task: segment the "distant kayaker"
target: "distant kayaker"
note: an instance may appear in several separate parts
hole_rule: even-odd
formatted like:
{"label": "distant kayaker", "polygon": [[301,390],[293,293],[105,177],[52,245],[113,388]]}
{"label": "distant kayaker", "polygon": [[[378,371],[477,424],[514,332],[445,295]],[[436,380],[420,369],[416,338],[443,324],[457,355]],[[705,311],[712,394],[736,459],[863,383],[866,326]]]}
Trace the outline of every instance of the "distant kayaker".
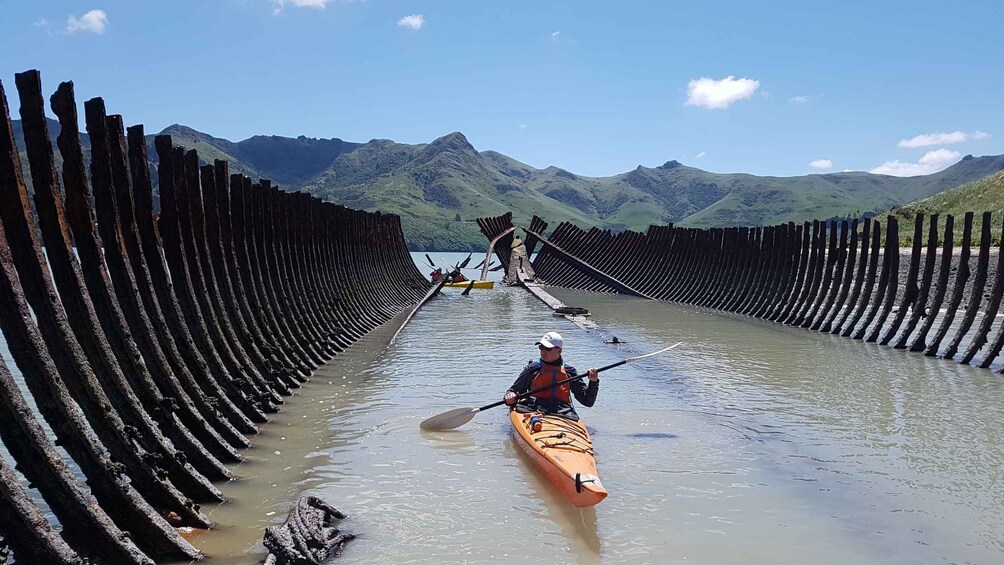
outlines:
{"label": "distant kayaker", "polygon": [[[557,332],[548,332],[536,343],[541,357],[536,361],[531,361],[522,371],[517,379],[504,395],[505,404],[514,405],[518,395],[549,385],[578,374],[575,368],[564,364],[562,357],[563,339]],[[515,407],[519,411],[537,411],[565,416],[574,420],[578,420],[572,401],[572,396],[585,406],[592,407],[596,399],[599,383],[597,369],[591,368],[587,371],[588,385],[581,379],[577,379],[523,400]]]}
{"label": "distant kayaker", "polygon": [[430,273],[431,281],[435,283],[440,281],[443,275],[442,268],[438,268]]}

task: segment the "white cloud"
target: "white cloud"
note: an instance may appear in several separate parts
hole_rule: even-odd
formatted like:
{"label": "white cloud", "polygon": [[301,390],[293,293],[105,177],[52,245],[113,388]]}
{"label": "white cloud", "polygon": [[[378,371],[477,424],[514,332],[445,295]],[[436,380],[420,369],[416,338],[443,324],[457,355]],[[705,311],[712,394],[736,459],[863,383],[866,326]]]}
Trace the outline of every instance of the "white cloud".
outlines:
{"label": "white cloud", "polygon": [[366,1],[364,0],[270,0],[274,7],[273,14],[278,15],[282,13],[284,7],[288,4],[297,7],[316,9],[324,9],[328,4],[337,3],[350,3],[358,1]]}
{"label": "white cloud", "polygon": [[809,102],[810,98],[809,96],[798,95],[800,96],[794,96],[790,98],[789,97],[789,101],[794,103],[803,104]]}
{"label": "white cloud", "polygon": [[295,7],[303,7],[317,9],[324,9],[331,0],[270,0],[276,6],[276,10],[280,11],[287,3]]}
{"label": "white cloud", "polygon": [[43,18],[40,18],[33,22],[33,26],[36,27],[48,27],[49,23],[47,19]]}
{"label": "white cloud", "polygon": [[561,32],[559,31],[555,31],[550,34],[550,36],[552,41],[556,42],[560,40],[560,36]]}
{"label": "white cloud", "polygon": [[823,170],[832,168],[833,164],[831,160],[827,159],[819,159],[811,161],[808,165],[809,167]]}
{"label": "white cloud", "polygon": [[519,124],[519,128],[523,129],[527,128],[527,124],[523,123],[525,124]]}
{"label": "white cloud", "polygon": [[705,77],[695,80],[691,80],[688,85],[688,96],[686,104],[711,109],[725,109],[738,100],[750,98],[759,87],[759,81],[747,78],[736,79],[730,75],[724,79],[716,80]]}
{"label": "white cloud", "polygon": [[65,31],[68,33],[87,32],[99,34],[103,34],[106,30],[108,25],[108,19],[106,13],[102,10],[96,9],[89,11],[79,18],[72,15],[68,17],[67,23]]}
{"label": "white cloud", "polygon": [[959,152],[942,148],[925,153],[917,163],[905,162],[897,160],[885,162],[870,171],[871,173],[905,177],[931,174],[939,171],[958,161],[960,157]]}
{"label": "white cloud", "polygon": [[702,157],[706,156],[706,152],[705,151],[701,151],[694,157],[697,159],[704,158]]}
{"label": "white cloud", "polygon": [[989,137],[987,133],[978,130],[970,134],[962,131],[946,132],[939,132],[927,134],[921,134],[909,139],[903,139],[898,142],[898,147],[912,148],[959,143],[971,140],[977,140]]}
{"label": "white cloud", "polygon": [[397,21],[397,26],[406,27],[414,30],[418,30],[422,28],[424,24],[424,16],[420,14],[415,14],[406,16]]}

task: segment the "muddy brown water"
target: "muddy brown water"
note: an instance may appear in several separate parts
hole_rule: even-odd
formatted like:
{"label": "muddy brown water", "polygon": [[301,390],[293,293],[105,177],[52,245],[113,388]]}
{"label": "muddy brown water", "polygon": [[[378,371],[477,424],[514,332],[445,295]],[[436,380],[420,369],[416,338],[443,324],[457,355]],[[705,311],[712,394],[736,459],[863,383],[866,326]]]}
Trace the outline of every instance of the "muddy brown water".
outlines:
{"label": "muddy brown water", "polygon": [[[222,527],[191,538],[213,565],[255,563],[265,556],[260,540],[265,526],[281,523],[292,502],[303,493],[318,496],[349,515],[340,527],[357,534],[337,563],[473,563],[506,560],[575,563],[1004,563],[1004,378],[987,371],[832,336],[702,310],[620,296],[554,291],[567,304],[588,307],[602,330],[628,343],[605,346],[600,332],[580,330],[519,289],[496,289],[462,297],[452,291],[425,307],[392,346],[386,346],[393,327],[380,328],[320,370],[255,439],[246,463],[232,468],[243,478],[221,488],[233,501],[206,510]],[[549,329],[564,334],[567,362],[581,368],[603,365],[683,340],[686,344],[663,356],[603,373],[596,407],[578,409],[594,436],[599,472],[611,496],[594,509],[576,510],[559,496],[518,447],[502,409],[488,410],[454,432],[426,433],[417,428],[423,418],[455,407],[478,406],[496,400],[534,354],[533,341]]]}

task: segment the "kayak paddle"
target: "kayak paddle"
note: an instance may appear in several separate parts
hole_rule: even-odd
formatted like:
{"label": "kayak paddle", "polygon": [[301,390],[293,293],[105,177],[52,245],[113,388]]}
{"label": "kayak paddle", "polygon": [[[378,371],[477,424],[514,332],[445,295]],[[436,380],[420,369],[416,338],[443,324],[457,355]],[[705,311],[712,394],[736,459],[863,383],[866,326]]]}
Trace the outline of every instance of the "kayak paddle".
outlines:
{"label": "kayak paddle", "polygon": [[469,295],[472,288],[474,288],[476,282],[475,280],[471,280],[468,285],[465,289],[461,294],[463,296],[467,296]]}
{"label": "kayak paddle", "polygon": [[[505,404],[504,399],[478,408],[459,408],[436,415],[421,422],[420,428],[429,431],[441,431],[455,429],[468,422],[479,412]],[[679,342],[655,352],[625,359],[597,369],[597,373],[629,363],[660,354],[672,349],[684,343]],[[539,393],[562,385],[573,380],[580,379],[587,376],[587,372],[579,375],[561,380],[556,383],[520,394],[515,398],[514,403]]]}

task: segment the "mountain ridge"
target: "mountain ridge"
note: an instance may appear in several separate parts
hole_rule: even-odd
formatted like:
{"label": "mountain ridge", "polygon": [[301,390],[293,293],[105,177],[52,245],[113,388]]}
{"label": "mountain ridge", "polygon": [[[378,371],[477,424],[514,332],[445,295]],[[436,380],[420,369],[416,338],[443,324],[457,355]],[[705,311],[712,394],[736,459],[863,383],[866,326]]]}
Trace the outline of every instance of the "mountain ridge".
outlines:
{"label": "mountain ridge", "polygon": [[[377,138],[364,143],[332,138],[289,137],[257,135],[235,143],[180,124],[172,124],[156,135],[171,135],[175,145],[198,150],[201,160],[227,159],[232,172],[270,179],[287,190],[301,190],[347,206],[400,214],[410,248],[417,249],[480,249],[485,243],[473,221],[475,217],[501,214],[511,210],[517,223],[526,223],[534,213],[553,223],[567,220],[584,227],[644,230],[648,225],[670,223],[690,227],[770,225],[783,222],[881,214],[902,205],[931,196],[1004,170],[1004,156],[967,156],[941,172],[917,177],[896,177],[856,171],[785,177],[709,172],[671,159],[656,167],[638,166],[632,170],[606,177],[586,177],[552,165],[540,170],[494,150],[478,151],[461,132],[452,132],[424,144],[404,144]],[[58,123],[50,120],[50,135],[58,134]],[[156,152],[147,150],[155,164]],[[153,135],[146,136],[151,147]]]}

